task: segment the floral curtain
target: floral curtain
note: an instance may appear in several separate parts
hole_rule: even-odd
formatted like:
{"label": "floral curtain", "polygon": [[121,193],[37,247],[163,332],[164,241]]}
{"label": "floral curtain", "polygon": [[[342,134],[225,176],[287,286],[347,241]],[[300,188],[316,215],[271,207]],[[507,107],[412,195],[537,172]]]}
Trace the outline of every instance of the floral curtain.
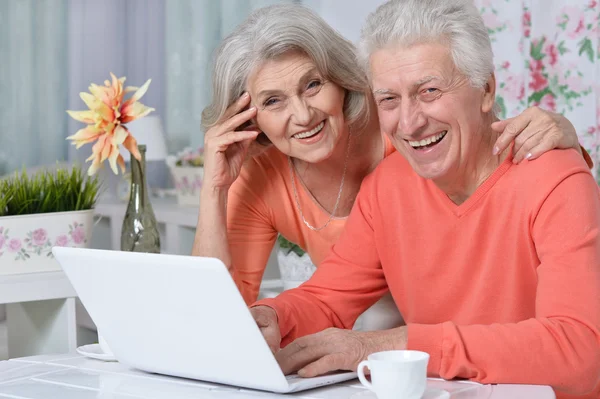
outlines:
{"label": "floral curtain", "polygon": [[537,105],[544,109],[564,114],[576,127],[581,142],[594,159],[596,176],[600,176],[600,5],[598,0],[475,0],[487,25],[492,41],[495,56],[498,91],[497,99],[502,111],[502,117],[512,117],[530,105]]}

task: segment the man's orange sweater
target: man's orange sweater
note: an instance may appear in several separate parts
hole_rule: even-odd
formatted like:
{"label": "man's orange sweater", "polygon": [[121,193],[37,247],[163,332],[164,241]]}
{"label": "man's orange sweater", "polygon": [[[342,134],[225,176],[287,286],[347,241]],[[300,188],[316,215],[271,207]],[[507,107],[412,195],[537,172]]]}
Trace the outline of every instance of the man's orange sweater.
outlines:
{"label": "man's orange sweater", "polygon": [[388,288],[408,325],[408,348],[430,353],[429,374],[447,379],[465,378],[485,383],[514,383],[551,385],[560,397],[600,398],[600,202],[599,189],[583,159],[574,150],[550,151],[535,161],[513,165],[509,158],[462,204],[456,205],[430,181],[417,176],[400,154],[391,154],[365,181],[339,241],[311,279],[298,289],[284,292],[279,297],[257,302],[274,308],[278,315],[284,346],[296,338],[329,327],[351,328],[357,316],[382,296]]}

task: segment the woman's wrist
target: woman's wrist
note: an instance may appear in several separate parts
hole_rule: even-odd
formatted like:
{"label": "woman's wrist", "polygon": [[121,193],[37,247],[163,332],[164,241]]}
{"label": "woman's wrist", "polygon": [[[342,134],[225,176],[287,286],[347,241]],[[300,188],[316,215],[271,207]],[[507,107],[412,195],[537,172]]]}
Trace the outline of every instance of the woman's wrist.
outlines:
{"label": "woman's wrist", "polygon": [[216,187],[211,187],[207,185],[203,186],[200,192],[200,197],[201,203],[204,202],[215,203],[226,205],[227,201],[228,188]]}

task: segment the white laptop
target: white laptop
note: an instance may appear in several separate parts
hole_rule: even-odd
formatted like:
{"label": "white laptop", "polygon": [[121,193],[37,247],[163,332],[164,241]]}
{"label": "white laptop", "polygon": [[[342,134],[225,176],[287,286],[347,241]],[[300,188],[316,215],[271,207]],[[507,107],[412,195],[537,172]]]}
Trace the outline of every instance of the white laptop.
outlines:
{"label": "white laptop", "polygon": [[314,378],[303,378],[284,375],[264,339],[224,264],[220,260],[212,258],[55,247],[52,251],[96,325],[120,363],[145,371],[217,383],[281,393],[300,391],[356,378],[356,372],[337,373]]}

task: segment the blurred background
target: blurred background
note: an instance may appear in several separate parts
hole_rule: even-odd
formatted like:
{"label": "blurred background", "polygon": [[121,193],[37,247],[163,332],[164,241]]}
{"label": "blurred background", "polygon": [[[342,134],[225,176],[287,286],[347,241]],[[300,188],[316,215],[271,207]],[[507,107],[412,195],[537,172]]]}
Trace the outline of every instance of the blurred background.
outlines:
{"label": "blurred background", "polygon": [[[275,0],[0,0],[0,176],[22,167],[84,160],[92,152],[90,147],[75,151],[64,139],[82,126],[67,116],[65,109],[85,109],[78,92],[86,91],[90,83],[102,84],[110,72],[127,77],[127,84],[139,86],[151,77],[152,83],[142,102],[156,109],[155,115],[161,118],[167,151],[172,154],[187,146],[197,147],[203,143],[203,133],[200,128],[200,114],[210,97],[209,77],[212,53],[219,41],[256,8],[285,1]],[[600,7],[596,0],[476,0],[492,36],[497,67],[500,103],[505,117],[512,116],[532,103],[566,114],[577,127],[582,142],[599,165],[600,125],[599,83],[600,79],[599,24]],[[357,42],[364,17],[384,1],[377,0],[296,0],[315,10],[348,39]],[[161,184],[168,184],[168,174],[163,174]]]}

